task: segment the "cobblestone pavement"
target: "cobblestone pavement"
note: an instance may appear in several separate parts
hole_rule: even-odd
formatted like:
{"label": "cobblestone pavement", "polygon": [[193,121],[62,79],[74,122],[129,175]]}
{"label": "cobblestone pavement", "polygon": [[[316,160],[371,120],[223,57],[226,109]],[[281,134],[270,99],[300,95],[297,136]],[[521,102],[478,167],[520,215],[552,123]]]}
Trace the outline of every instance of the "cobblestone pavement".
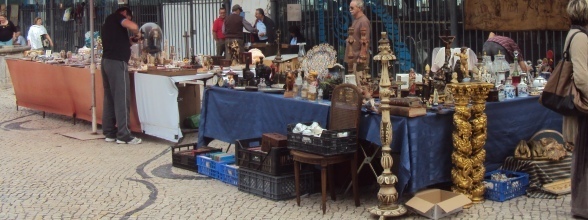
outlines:
{"label": "cobblestone pavement", "polygon": [[[70,117],[47,114],[44,119],[41,112],[24,108],[16,111],[14,92],[11,88],[0,90],[0,180],[0,219],[282,219],[373,219],[365,209],[377,204],[375,189],[361,189],[361,206],[356,208],[350,195],[339,195],[338,201],[327,201],[327,213],[323,216],[320,206],[320,192],[302,198],[300,208],[294,200],[276,202],[240,192],[237,188],[192,172],[172,167],[169,147],[171,143],[145,135],[139,135],[145,142],[139,146],[119,145],[98,140],[85,141],[64,137],[59,133],[92,131],[88,122],[73,124]],[[454,219],[570,219],[570,195],[558,199],[546,200],[521,197],[502,203],[487,201],[450,217]],[[425,219],[415,214],[408,214],[401,219]],[[227,147],[227,143],[213,142],[217,146]]]}

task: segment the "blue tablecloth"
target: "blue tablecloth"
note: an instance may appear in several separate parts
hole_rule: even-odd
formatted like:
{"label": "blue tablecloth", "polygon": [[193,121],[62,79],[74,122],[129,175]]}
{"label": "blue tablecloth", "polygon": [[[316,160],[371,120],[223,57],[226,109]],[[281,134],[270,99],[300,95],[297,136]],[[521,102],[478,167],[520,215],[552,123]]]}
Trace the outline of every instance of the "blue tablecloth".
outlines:
{"label": "blue tablecloth", "polygon": [[[330,106],[313,102],[284,98],[280,95],[257,92],[237,91],[215,87],[205,90],[199,131],[198,146],[203,146],[213,139],[231,143],[239,139],[260,137],[262,133],[275,132],[286,134],[286,125],[293,123],[315,121],[326,126]],[[451,135],[453,129],[452,114],[439,114],[429,113],[425,116],[412,118],[392,116],[393,129],[392,152],[400,154],[400,161],[395,161],[395,165],[400,165],[398,173],[399,182],[396,186],[400,194],[411,193],[431,185],[451,181],[450,172],[452,165],[450,156],[453,150]],[[537,101],[538,97],[528,97],[487,104],[488,128],[486,167],[488,171],[497,169],[508,156],[512,156],[517,143],[521,140],[528,139],[536,132],[543,129],[553,129],[561,132],[562,116],[542,107]],[[381,119],[380,115],[363,113],[358,137],[380,145],[379,127]]]}

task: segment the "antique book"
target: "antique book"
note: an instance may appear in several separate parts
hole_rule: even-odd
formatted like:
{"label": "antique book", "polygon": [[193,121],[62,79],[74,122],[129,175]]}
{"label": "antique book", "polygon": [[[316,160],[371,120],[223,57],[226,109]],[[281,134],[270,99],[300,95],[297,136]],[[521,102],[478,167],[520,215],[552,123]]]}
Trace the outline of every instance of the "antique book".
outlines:
{"label": "antique book", "polygon": [[416,117],[426,115],[426,108],[418,107],[419,108],[401,106],[397,106],[391,105],[390,108],[390,114],[392,115],[408,117]]}
{"label": "antique book", "polygon": [[404,97],[402,98],[390,98],[390,105],[393,106],[416,107],[422,107],[422,105],[419,97]]}

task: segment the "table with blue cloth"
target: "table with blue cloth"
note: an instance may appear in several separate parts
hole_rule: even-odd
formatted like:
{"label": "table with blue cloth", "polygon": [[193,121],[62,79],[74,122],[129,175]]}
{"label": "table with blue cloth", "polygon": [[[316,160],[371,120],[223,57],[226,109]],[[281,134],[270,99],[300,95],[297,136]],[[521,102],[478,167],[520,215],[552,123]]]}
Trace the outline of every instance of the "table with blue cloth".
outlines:
{"label": "table with blue cloth", "polygon": [[[260,92],[238,91],[215,87],[205,89],[198,138],[198,146],[204,146],[214,139],[230,143],[240,139],[259,138],[264,133],[276,132],[287,135],[287,124],[316,121],[326,128],[330,105],[326,103],[321,103],[285,98],[280,94],[271,94]],[[430,185],[451,181],[450,171],[452,166],[451,155],[453,148],[451,134],[453,129],[452,114],[441,114],[429,113],[425,116],[411,118],[396,116],[391,117],[393,128],[393,138],[391,146],[393,153],[400,153],[400,161],[395,161],[395,165],[399,165],[397,189],[401,195],[407,193],[411,194]],[[526,97],[498,102],[487,103],[486,112],[488,119],[488,138],[485,147],[487,154],[485,165],[488,172],[497,169],[508,156],[512,156],[519,140],[528,140],[536,131],[550,129],[561,132],[562,116],[541,106],[538,102],[538,97]],[[381,114],[362,113],[359,131],[359,138],[380,145],[380,128]]]}

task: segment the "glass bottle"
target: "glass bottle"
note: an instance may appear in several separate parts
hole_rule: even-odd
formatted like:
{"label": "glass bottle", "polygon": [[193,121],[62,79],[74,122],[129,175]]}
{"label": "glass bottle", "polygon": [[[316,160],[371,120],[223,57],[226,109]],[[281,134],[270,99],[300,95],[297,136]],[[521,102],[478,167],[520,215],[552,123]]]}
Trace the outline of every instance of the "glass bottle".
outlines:
{"label": "glass bottle", "polygon": [[301,99],[301,95],[303,83],[302,80],[303,82],[301,75],[302,75],[302,71],[300,70],[298,71],[298,75],[295,81],[293,91],[294,89],[295,99]]}
{"label": "glass bottle", "polygon": [[318,92],[317,102],[319,103],[323,103],[323,89],[319,89]]}
{"label": "glass bottle", "polygon": [[301,91],[301,99],[305,100],[307,99],[308,91],[308,85],[307,81],[304,81],[302,85],[303,85]]}
{"label": "glass bottle", "polygon": [[307,99],[311,101],[315,101],[317,98],[317,87],[313,84],[312,83],[308,85]]}

